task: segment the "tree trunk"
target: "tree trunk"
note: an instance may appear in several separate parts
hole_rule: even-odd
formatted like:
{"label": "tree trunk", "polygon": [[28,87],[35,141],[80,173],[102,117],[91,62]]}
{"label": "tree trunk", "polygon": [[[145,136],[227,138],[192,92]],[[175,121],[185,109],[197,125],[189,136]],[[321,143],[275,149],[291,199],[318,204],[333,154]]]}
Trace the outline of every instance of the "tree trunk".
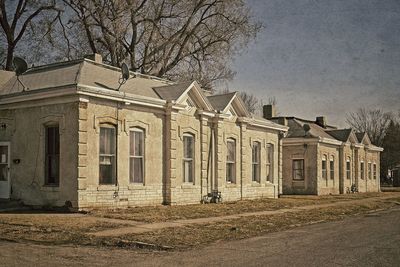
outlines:
{"label": "tree trunk", "polygon": [[14,46],[9,44],[7,50],[7,54],[5,70],[10,71],[14,70],[13,69],[13,65],[12,62],[14,50],[15,47]]}

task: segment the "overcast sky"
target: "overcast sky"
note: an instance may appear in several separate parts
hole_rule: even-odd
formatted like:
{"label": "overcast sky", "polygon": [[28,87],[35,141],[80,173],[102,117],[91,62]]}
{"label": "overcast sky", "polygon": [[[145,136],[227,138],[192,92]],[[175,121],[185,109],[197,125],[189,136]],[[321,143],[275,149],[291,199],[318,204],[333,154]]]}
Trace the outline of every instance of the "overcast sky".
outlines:
{"label": "overcast sky", "polygon": [[379,108],[386,110],[400,110],[400,0],[247,0],[256,18],[266,26],[260,33],[255,42],[251,44],[245,52],[235,60],[233,68],[238,73],[228,87],[232,90],[245,90],[267,100],[271,95],[276,97],[280,115],[293,115],[313,120],[317,115],[326,115],[328,123],[346,127],[345,114],[360,107]]}

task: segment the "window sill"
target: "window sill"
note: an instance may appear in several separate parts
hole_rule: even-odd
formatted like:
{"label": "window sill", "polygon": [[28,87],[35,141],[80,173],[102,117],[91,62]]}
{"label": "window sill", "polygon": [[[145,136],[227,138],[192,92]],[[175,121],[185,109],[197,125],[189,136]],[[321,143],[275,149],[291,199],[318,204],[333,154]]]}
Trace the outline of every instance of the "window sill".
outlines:
{"label": "window sill", "polygon": [[252,181],[252,186],[255,187],[261,187],[261,183],[260,182]]}
{"label": "window sill", "polygon": [[60,190],[59,185],[44,185],[41,187],[41,191],[52,192],[59,192]]}
{"label": "window sill", "polygon": [[185,183],[181,185],[181,188],[184,189],[186,188],[187,189],[199,188],[199,186],[194,185],[196,184],[189,183]]}
{"label": "window sill", "polygon": [[114,191],[118,190],[118,186],[114,185],[100,185],[97,187],[97,191]]}
{"label": "window sill", "polygon": [[141,190],[145,189],[145,185],[142,183],[136,183],[138,184],[131,183],[133,184],[129,184],[128,187],[129,190]]}
{"label": "window sill", "polygon": [[227,182],[225,186],[227,188],[234,188],[238,187],[238,184],[234,183],[229,183]]}

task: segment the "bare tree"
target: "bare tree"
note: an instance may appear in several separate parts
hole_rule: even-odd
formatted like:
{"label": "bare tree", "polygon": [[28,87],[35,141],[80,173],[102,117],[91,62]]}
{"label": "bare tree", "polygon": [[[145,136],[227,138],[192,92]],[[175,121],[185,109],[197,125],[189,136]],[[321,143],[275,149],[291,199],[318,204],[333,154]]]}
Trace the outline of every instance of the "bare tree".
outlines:
{"label": "bare tree", "polygon": [[254,95],[250,93],[244,92],[240,92],[239,95],[243,101],[246,107],[250,113],[254,114],[258,113],[260,109],[260,105],[261,101]]}
{"label": "bare tree", "polygon": [[388,127],[394,115],[390,112],[384,112],[379,109],[369,110],[364,108],[360,108],[355,112],[347,114],[346,121],[350,127],[354,129],[359,132],[366,132],[374,145],[382,146],[384,137],[385,137]]}
{"label": "bare tree", "polygon": [[260,28],[260,24],[253,22],[248,9],[242,0],[135,0],[121,0],[117,1],[95,0],[63,0],[73,12],[65,12],[66,15],[74,14],[69,21],[72,29],[83,30],[91,51],[101,53],[105,61],[115,66],[120,66],[124,61],[129,62],[132,70],[147,74],[169,78],[174,80],[197,79],[204,87],[210,87],[214,81],[231,78],[233,74],[227,64],[235,54],[243,48],[256,34]]}
{"label": "bare tree", "polygon": [[60,11],[56,6],[55,0],[29,0],[7,1],[8,3],[4,0],[0,0],[0,24],[3,31],[0,37],[3,39],[2,43],[5,43],[7,47],[5,54],[5,62],[4,66],[6,70],[12,70],[12,60],[18,44],[26,33],[28,28],[29,27],[33,27],[34,22],[38,23],[38,19],[43,15],[50,13],[55,13],[56,17],[60,15]]}

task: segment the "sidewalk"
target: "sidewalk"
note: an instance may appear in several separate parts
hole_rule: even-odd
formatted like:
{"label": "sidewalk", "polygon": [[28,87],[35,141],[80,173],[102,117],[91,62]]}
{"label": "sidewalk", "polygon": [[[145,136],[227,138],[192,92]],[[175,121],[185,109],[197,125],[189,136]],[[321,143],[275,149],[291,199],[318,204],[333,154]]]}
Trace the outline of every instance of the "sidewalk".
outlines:
{"label": "sidewalk", "polygon": [[[179,227],[195,224],[203,224],[212,223],[234,219],[253,216],[259,216],[280,214],[292,212],[293,213],[301,212],[307,210],[337,206],[343,206],[365,202],[371,202],[379,200],[384,200],[392,198],[394,196],[388,196],[384,197],[376,197],[346,201],[340,201],[332,203],[311,205],[275,210],[252,212],[217,217],[213,217],[193,219],[178,220],[167,222],[147,223],[143,223],[127,220],[118,219],[98,218],[100,221],[124,224],[129,224],[130,226],[99,231],[91,234],[97,237],[108,237],[142,233],[166,228]],[[397,201],[396,204],[400,205]]]}

